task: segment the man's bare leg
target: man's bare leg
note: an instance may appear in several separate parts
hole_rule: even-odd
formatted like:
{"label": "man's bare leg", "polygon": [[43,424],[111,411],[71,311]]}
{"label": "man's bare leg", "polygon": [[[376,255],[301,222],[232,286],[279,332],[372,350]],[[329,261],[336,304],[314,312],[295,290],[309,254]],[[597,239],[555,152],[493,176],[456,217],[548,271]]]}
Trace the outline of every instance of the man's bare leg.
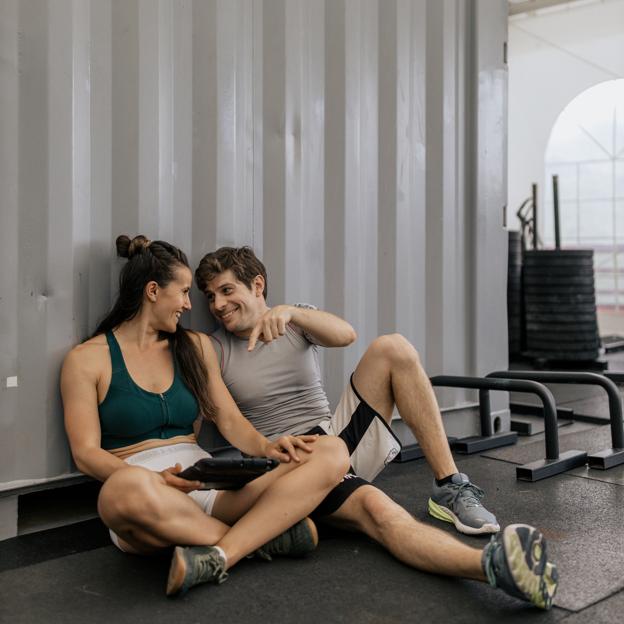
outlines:
{"label": "man's bare leg", "polygon": [[444,532],[419,522],[377,488],[371,485],[364,485],[353,492],[337,511],[327,517],[328,523],[344,528],[361,531],[377,541],[402,562],[422,571],[489,582],[507,593],[544,609],[550,609],[558,584],[557,566],[548,559],[546,542],[539,531],[527,525],[510,525],[482,550],[467,546]]}
{"label": "man's bare leg", "polygon": [[373,341],[358,364],[353,377],[355,387],[364,400],[390,424],[395,403],[403,421],[408,425],[422,449],[436,479],[441,479],[458,472],[449,447],[436,398],[427,375],[422,366],[417,352],[407,340],[398,334],[379,337]]}
{"label": "man's bare leg", "polygon": [[468,477],[459,472],[452,456],[435,396],[427,375],[413,346],[402,336],[394,334],[381,337],[372,342],[357,366],[353,379],[355,387],[365,401],[389,423],[395,403],[403,421],[409,426],[419,443],[436,479],[428,504],[430,514],[440,520],[453,523],[458,531],[469,534],[496,533],[500,528],[495,516],[481,504],[482,491],[469,481]]}
{"label": "man's bare leg", "polygon": [[372,485],[366,485],[359,488],[342,504],[340,508],[325,519],[328,523],[341,528],[362,532],[378,542],[400,561],[421,571],[484,581],[486,580],[481,564],[482,550],[469,547],[445,532],[418,521],[384,493]]}

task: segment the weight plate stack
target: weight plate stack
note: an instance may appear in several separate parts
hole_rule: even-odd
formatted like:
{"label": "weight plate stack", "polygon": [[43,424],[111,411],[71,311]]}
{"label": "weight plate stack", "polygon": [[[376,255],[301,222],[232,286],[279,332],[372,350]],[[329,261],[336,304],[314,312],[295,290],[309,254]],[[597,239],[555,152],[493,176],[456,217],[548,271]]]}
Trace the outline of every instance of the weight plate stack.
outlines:
{"label": "weight plate stack", "polygon": [[524,253],[523,275],[524,303],[526,318],[526,356],[548,360],[582,361],[595,360],[599,354],[600,343],[596,313],[593,262],[593,250],[531,250]]}
{"label": "weight plate stack", "polygon": [[523,349],[523,308],[522,285],[522,245],[520,232],[514,231],[508,231],[508,271],[507,294],[508,330],[509,352],[510,358],[516,357],[520,355]]}

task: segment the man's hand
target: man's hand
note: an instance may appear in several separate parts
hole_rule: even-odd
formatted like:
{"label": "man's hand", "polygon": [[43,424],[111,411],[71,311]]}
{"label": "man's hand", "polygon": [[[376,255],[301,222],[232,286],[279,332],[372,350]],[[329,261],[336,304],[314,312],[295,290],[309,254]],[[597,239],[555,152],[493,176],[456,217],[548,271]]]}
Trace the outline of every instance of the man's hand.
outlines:
{"label": "man's hand", "polygon": [[175,476],[182,471],[182,466],[178,462],[175,466],[167,468],[158,473],[164,478],[166,484],[188,494],[193,491],[201,488],[202,483],[198,481],[192,481]]}
{"label": "man's hand", "polygon": [[281,462],[288,463],[293,459],[296,463],[301,461],[297,453],[297,448],[309,453],[313,451],[312,445],[318,438],[318,434],[313,435],[291,436],[282,436],[276,440],[267,444],[264,453],[266,457],[277,459]]}
{"label": "man's hand", "polygon": [[285,333],[287,324],[292,321],[292,314],[293,306],[285,305],[278,305],[267,311],[258,321],[254,327],[249,337],[248,347],[248,351],[252,351],[255,347],[258,339],[265,343],[269,343]]}

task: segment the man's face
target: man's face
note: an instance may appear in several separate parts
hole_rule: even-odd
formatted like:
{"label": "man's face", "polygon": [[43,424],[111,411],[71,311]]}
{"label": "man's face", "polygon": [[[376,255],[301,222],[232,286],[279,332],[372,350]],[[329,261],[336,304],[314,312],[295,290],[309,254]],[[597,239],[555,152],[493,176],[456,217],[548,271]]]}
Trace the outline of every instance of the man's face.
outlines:
{"label": "man's face", "polygon": [[223,325],[225,329],[241,337],[247,337],[266,308],[265,300],[262,294],[264,283],[261,277],[256,277],[250,290],[244,283],[237,280],[232,271],[228,269],[208,282],[204,294],[208,297],[210,311],[217,320]]}

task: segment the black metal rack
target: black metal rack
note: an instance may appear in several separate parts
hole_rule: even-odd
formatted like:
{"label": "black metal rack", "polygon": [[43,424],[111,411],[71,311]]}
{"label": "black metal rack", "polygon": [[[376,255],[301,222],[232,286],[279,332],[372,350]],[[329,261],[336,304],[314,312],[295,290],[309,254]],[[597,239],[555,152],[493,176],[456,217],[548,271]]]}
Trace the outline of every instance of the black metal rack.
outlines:
{"label": "black metal rack", "polygon": [[545,424],[545,441],[546,459],[516,467],[516,475],[519,480],[535,481],[549,477],[583,465],[587,462],[587,452],[572,450],[559,454],[559,446],[556,404],[550,389],[538,382],[524,379],[487,378],[457,376],[435,376],[430,379],[433,386],[479,389],[480,399],[481,436],[459,439],[453,444],[453,448],[459,451],[461,444],[465,448],[464,452],[471,453],[515,443],[518,433],[494,433],[492,427],[489,400],[489,391],[523,392],[537,395],[543,405]]}
{"label": "black metal rack", "polygon": [[605,375],[587,372],[549,371],[496,371],[489,374],[487,378],[508,379],[526,379],[544,383],[552,383],[594,385],[601,387],[607,392],[609,403],[609,412],[612,444],[612,448],[603,450],[588,456],[588,463],[591,468],[607,469],[624,463],[624,426],[622,420],[622,404],[618,388],[614,382]]}

